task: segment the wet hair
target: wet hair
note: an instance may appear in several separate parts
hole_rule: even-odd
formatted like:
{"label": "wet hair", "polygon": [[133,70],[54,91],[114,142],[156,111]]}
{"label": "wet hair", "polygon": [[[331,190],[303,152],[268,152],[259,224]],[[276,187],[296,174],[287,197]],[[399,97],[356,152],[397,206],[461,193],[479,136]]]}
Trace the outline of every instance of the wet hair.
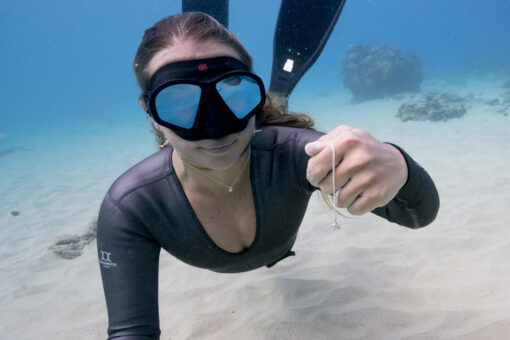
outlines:
{"label": "wet hair", "polygon": [[[188,40],[198,44],[205,42],[216,42],[232,48],[238,55],[241,62],[251,71],[253,64],[252,58],[234,34],[209,15],[198,12],[186,12],[164,18],[145,31],[144,35],[136,53],[133,67],[137,82],[142,92],[147,91],[150,83],[146,68],[155,54],[164,49],[171,48],[180,42]],[[272,100],[269,94],[262,110],[256,117],[256,127],[267,125],[280,125],[301,128],[312,129],[314,123],[310,115],[288,112],[286,106],[276,104],[278,100]],[[164,145],[165,137],[160,131],[154,129],[157,145]]]}

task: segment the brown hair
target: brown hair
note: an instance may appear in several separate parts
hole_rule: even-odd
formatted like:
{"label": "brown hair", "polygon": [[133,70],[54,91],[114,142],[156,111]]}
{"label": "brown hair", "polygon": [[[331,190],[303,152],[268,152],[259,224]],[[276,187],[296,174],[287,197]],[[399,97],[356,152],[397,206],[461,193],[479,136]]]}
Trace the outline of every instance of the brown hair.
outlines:
{"label": "brown hair", "polygon": [[[197,43],[208,41],[215,41],[230,47],[234,49],[240,57],[240,61],[251,70],[253,65],[251,56],[239,41],[235,35],[210,16],[199,12],[186,12],[181,14],[173,15],[162,19],[152,27],[146,30],[137,51],[134,62],[134,72],[140,89],[144,92],[148,90],[150,80],[147,75],[146,68],[153,56],[160,51],[173,46],[181,40],[191,40]],[[269,95],[261,112],[256,116],[257,127],[265,125],[281,125],[301,128],[312,129],[314,123],[309,115],[288,112],[286,106],[274,104]],[[164,144],[165,139],[161,131],[155,130],[156,142],[160,145]]]}

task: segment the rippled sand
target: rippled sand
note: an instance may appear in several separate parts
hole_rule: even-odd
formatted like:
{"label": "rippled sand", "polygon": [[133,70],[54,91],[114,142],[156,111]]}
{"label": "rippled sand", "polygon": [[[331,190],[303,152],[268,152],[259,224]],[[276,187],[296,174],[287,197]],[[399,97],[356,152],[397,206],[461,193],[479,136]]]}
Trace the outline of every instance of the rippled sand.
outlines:
{"label": "rippled sand", "polygon": [[[318,197],[313,197],[295,246],[296,256],[288,258],[273,267],[240,274],[218,274],[190,267],[162,252],[160,280],[160,314],[163,339],[419,339],[455,338],[468,339],[504,339],[510,331],[510,188],[510,117],[497,112],[495,107],[474,101],[466,117],[445,122],[401,122],[394,117],[401,100],[374,101],[352,106],[338,97],[320,97],[313,107],[329,117],[321,120],[319,126],[344,123],[366,129],[379,139],[400,145],[432,174],[440,193],[441,209],[436,221],[426,228],[415,230],[403,228],[371,215],[349,219],[341,218],[342,228],[336,231],[329,227],[332,217]],[[1,185],[2,195],[0,265],[0,339],[103,339],[106,333],[106,312],[94,244],[86,246],[82,256],[69,261],[57,257],[47,249],[63,234],[75,234],[83,231],[97,212],[101,198],[113,179],[150,148],[121,149],[116,145],[84,144],[85,155],[77,156],[70,150],[52,154],[50,145],[43,153],[9,155],[0,160],[2,178],[10,179]],[[474,91],[475,97],[491,99],[503,92],[495,84],[484,84],[454,91]],[[10,210],[20,210],[20,216],[11,216]]]}

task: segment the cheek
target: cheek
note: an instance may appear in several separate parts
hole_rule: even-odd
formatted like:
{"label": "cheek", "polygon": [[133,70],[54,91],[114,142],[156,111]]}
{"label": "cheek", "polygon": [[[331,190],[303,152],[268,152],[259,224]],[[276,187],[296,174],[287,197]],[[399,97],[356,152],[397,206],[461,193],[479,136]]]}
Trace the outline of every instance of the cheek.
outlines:
{"label": "cheek", "polygon": [[159,126],[160,131],[163,133],[168,140],[172,140],[174,136],[176,136],[171,130],[165,127],[161,126]]}
{"label": "cheek", "polygon": [[179,147],[186,144],[186,141],[184,140],[168,128],[160,126],[161,131],[170,143],[175,149],[175,147]]}
{"label": "cheek", "polygon": [[252,117],[249,121],[246,127],[241,133],[244,137],[245,136],[250,139],[253,137],[255,129],[255,117]]}
{"label": "cheek", "polygon": [[161,131],[165,136],[174,149],[180,153],[184,152],[193,148],[193,146],[190,142],[185,140],[181,138],[169,129],[161,126]]}
{"label": "cheek", "polygon": [[241,142],[240,144],[244,147],[247,144],[249,144],[254,135],[255,127],[255,121],[253,117],[248,123],[246,127],[242,131],[237,134]]}

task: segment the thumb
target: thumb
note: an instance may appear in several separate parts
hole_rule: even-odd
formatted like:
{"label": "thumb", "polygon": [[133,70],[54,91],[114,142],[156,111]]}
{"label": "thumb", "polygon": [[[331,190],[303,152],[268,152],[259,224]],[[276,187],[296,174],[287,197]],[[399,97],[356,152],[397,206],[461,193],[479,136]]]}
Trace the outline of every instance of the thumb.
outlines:
{"label": "thumb", "polygon": [[326,145],[326,144],[320,141],[314,141],[316,142],[312,142],[305,145],[305,152],[308,156],[312,157],[319,153],[319,152],[323,150]]}

